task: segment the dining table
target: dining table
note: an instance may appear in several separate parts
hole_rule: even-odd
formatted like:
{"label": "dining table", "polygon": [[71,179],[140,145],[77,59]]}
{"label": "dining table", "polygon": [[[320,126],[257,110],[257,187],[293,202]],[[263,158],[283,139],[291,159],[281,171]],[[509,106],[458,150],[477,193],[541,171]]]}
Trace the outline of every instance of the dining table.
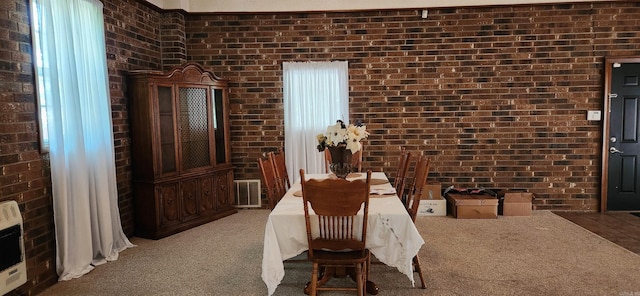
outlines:
{"label": "dining table", "polygon": [[[372,255],[381,262],[396,269],[407,276],[412,287],[414,284],[412,260],[424,243],[424,241],[400,199],[398,197],[384,172],[373,172],[371,179],[371,192],[369,202],[367,233],[365,245]],[[264,238],[262,268],[262,278],[268,288],[268,295],[272,295],[285,276],[285,271],[284,261],[297,256],[308,250],[308,245],[301,185],[298,179],[291,187],[272,210],[266,222]],[[330,174],[305,174],[306,179],[323,179],[336,177]],[[366,179],[366,173],[352,173],[347,176],[347,180]],[[375,271],[369,273],[369,280],[375,280]],[[377,287],[383,290],[385,287]],[[364,214],[361,209],[360,215]]]}

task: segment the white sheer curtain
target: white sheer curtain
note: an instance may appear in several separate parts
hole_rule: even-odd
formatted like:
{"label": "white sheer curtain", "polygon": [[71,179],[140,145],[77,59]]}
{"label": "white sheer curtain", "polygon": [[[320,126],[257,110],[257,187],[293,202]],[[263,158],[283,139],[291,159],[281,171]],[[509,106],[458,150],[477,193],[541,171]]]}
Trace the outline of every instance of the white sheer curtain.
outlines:
{"label": "white sheer curtain", "polygon": [[306,173],[325,173],[324,154],[317,151],[317,135],[326,131],[327,126],[335,124],[338,119],[348,122],[349,111],[348,62],[344,61],[336,61],[334,62],[305,62],[299,63],[287,62],[283,63],[283,77],[285,133],[285,152],[287,167],[293,181],[300,179],[299,170],[304,168]]}
{"label": "white sheer curtain", "polygon": [[106,58],[103,12],[102,2],[95,0],[32,0],[32,21],[34,25],[34,53],[36,61],[38,94],[46,103],[51,171],[57,258],[57,270],[60,281],[79,277],[92,270],[94,265],[117,259],[120,251],[132,245],[122,231],[118,205],[113,138]]}

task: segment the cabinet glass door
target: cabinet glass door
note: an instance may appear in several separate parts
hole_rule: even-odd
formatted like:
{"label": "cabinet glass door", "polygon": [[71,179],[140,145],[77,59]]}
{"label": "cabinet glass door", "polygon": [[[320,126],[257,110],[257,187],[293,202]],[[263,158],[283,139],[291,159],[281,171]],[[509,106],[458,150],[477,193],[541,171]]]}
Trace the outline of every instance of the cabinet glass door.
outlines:
{"label": "cabinet glass door", "polygon": [[157,86],[158,97],[159,113],[160,137],[160,147],[161,165],[162,173],[170,173],[176,171],[176,150],[174,130],[174,118],[173,95],[173,88],[169,86]]}
{"label": "cabinet glass door", "polygon": [[218,164],[227,163],[226,154],[226,143],[225,139],[226,135],[225,116],[224,94],[222,89],[213,89],[212,99],[214,111],[213,109],[215,135],[215,139],[216,163]]}
{"label": "cabinet glass door", "polygon": [[209,146],[209,132],[207,88],[189,87],[181,87],[179,90],[179,107],[180,111],[179,118],[179,131],[181,144],[182,162],[182,169],[187,170],[211,165]]}

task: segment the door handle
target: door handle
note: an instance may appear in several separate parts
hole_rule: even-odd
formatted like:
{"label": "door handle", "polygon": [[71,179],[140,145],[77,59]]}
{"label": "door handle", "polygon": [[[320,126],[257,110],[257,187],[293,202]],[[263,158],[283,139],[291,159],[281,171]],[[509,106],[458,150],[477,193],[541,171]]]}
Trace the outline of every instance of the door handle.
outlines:
{"label": "door handle", "polygon": [[613,154],[614,153],[624,153],[623,151],[619,150],[618,149],[614,147],[610,147],[609,151]]}

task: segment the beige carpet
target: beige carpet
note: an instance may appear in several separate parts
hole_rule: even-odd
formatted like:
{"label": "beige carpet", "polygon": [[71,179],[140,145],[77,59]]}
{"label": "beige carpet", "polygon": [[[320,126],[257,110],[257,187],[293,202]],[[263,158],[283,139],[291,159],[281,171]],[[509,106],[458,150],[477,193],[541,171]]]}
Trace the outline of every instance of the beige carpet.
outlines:
{"label": "beige carpet", "polygon": [[[427,290],[411,287],[409,280],[396,270],[380,264],[373,264],[370,277],[381,287],[380,295],[615,295],[619,296],[640,295],[640,257],[548,211],[536,211],[532,217],[504,217],[482,220],[459,220],[449,217],[418,217],[417,225],[426,242],[419,254],[426,270]],[[266,287],[260,278],[264,227],[268,214],[267,210],[241,210],[238,214],[156,241],[137,238],[131,239],[138,247],[121,252],[119,260],[102,265],[81,278],[59,283],[39,295],[266,295]],[[274,295],[303,295],[302,288],[309,278],[311,270],[306,262],[289,262],[285,264],[286,276]],[[344,295],[329,292],[321,295]]]}

